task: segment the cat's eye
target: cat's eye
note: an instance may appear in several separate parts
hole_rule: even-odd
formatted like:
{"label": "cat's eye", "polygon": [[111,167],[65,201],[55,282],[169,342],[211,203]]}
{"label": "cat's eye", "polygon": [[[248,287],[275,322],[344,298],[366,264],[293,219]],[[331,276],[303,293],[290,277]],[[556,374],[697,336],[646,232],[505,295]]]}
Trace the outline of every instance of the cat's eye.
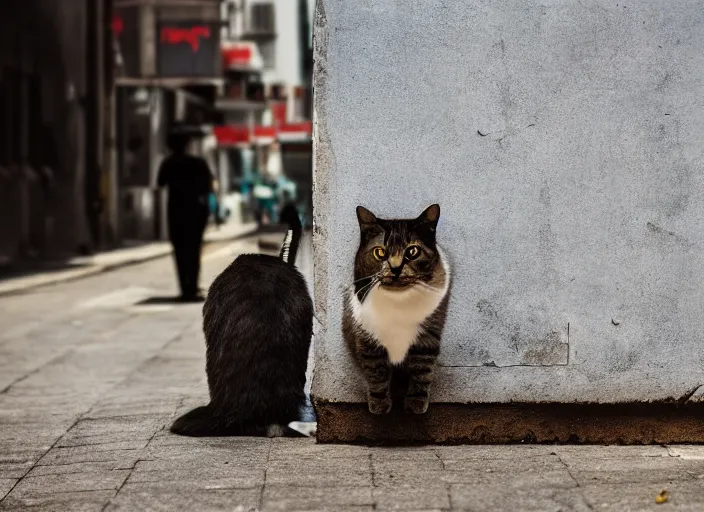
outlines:
{"label": "cat's eye", "polygon": [[408,260],[414,260],[418,258],[420,256],[421,252],[420,248],[416,245],[412,245],[407,248],[405,252],[405,258]]}
{"label": "cat's eye", "polygon": [[377,260],[382,261],[386,259],[387,259],[388,254],[385,248],[378,246],[373,248],[373,255]]}

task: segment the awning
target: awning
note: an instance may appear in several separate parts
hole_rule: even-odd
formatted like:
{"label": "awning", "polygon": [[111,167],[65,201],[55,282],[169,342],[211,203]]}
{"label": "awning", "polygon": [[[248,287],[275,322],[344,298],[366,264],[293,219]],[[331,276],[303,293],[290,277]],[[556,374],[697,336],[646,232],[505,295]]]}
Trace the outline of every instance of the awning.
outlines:
{"label": "awning", "polygon": [[312,133],[312,124],[309,120],[305,122],[295,123],[280,125],[278,132],[278,138],[279,142],[297,142],[310,140]]}
{"label": "awning", "polygon": [[287,124],[276,126],[263,126],[259,125],[251,128],[246,125],[223,125],[214,127],[213,132],[218,142],[218,146],[225,147],[230,146],[267,145],[276,141],[284,143],[289,142],[302,142],[310,140],[312,133],[312,124],[309,120],[304,122]]}
{"label": "awning", "polygon": [[277,132],[276,127],[272,126],[254,126],[254,127],[251,133],[252,138],[252,142],[257,145],[267,145],[272,143],[276,140],[277,136]]}
{"label": "awning", "polygon": [[213,127],[213,131],[220,146],[250,145],[250,130],[248,126],[244,125],[227,125],[225,126],[217,126]]}
{"label": "awning", "polygon": [[256,44],[248,41],[230,41],[221,43],[221,50],[224,70],[257,72],[263,70],[263,61]]}

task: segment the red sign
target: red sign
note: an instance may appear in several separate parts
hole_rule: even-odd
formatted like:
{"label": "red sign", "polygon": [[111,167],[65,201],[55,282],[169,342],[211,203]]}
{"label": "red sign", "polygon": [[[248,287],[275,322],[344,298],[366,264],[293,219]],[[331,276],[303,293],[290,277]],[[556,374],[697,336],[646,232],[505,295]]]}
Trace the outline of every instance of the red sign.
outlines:
{"label": "red sign", "polygon": [[216,126],[213,128],[214,134],[219,144],[225,146],[233,144],[246,144],[254,142],[258,139],[273,139],[292,140],[291,136],[297,139],[310,137],[312,130],[312,123],[308,121],[298,123],[286,124],[278,126],[266,126],[256,125],[251,129],[246,125],[228,125]]}
{"label": "red sign", "polygon": [[190,28],[170,27],[162,27],[161,32],[160,39],[162,43],[174,44],[186,43],[190,45],[194,53],[197,52],[200,46],[200,38],[209,39],[211,36],[211,31],[209,26],[194,26]]}
{"label": "red sign", "polygon": [[225,126],[216,126],[213,128],[214,134],[220,144],[229,144],[248,143],[250,139],[250,131],[248,126],[236,125],[227,125]]}
{"label": "red sign", "polygon": [[275,138],[277,134],[276,127],[272,126],[264,126],[258,125],[254,127],[253,134],[255,138]]}
{"label": "red sign", "polygon": [[278,131],[281,133],[297,133],[299,132],[307,134],[312,134],[312,122],[308,121],[303,121],[303,122],[287,124],[279,126]]}
{"label": "red sign", "polygon": [[251,48],[244,46],[246,47],[235,47],[223,49],[222,52],[224,62],[224,66],[228,68],[239,66],[248,66],[252,56],[252,52]]}

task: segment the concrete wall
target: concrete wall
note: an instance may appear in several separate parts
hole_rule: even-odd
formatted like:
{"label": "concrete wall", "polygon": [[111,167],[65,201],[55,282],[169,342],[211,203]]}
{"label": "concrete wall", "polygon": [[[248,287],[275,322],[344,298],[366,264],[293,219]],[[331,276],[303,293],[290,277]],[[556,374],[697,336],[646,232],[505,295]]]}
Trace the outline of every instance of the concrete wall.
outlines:
{"label": "concrete wall", "polygon": [[361,203],[382,217],[413,217],[433,201],[443,208],[437,236],[452,260],[454,283],[437,384],[431,394],[436,402],[623,402],[697,398],[704,387],[704,339],[704,10],[698,1],[555,0],[539,3],[519,0],[467,1],[319,0],[315,21],[315,289],[318,317],[315,398],[325,401],[364,401],[364,388],[342,342],[340,328],[342,289],[351,283],[353,258],[359,239],[354,207]]}

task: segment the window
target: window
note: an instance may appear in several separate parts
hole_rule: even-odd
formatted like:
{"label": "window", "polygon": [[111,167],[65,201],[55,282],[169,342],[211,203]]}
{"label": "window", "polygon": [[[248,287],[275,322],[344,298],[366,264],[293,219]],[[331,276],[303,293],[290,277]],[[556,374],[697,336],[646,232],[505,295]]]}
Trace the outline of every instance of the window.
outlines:
{"label": "window", "polygon": [[251,33],[264,34],[275,34],[275,14],[274,5],[271,3],[256,3],[251,5],[250,10],[250,24],[249,28]]}

